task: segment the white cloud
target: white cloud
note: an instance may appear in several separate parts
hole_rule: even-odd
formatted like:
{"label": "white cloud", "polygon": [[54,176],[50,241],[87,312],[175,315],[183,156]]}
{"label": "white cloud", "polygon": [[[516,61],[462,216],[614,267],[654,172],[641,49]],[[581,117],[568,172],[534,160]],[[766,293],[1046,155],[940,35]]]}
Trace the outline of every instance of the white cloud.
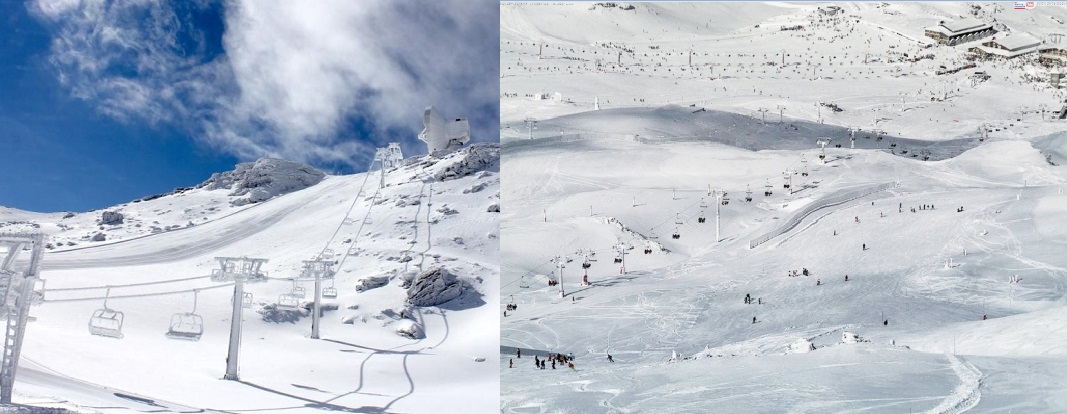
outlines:
{"label": "white cloud", "polygon": [[[224,54],[207,61],[198,53],[187,53],[189,37],[202,43],[203,37],[188,29],[187,15],[166,2],[36,0],[29,9],[55,31],[51,59],[60,80],[77,97],[96,105],[102,113],[127,122],[167,122],[182,125],[211,145],[244,158],[274,156],[314,163],[347,163],[361,170],[374,147],[399,138],[408,150],[425,151],[416,141],[423,108],[432,103],[451,115],[471,117],[475,140],[497,139],[498,3],[490,0],[408,1],[272,1],[236,0],[225,4]],[[366,136],[353,136],[352,123],[375,126]]]}

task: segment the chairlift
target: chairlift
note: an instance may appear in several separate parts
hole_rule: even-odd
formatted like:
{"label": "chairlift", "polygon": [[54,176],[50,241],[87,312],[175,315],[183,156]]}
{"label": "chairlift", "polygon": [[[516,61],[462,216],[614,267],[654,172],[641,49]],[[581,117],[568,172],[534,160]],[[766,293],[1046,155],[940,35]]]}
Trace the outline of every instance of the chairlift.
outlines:
{"label": "chairlift", "polygon": [[319,257],[322,259],[330,259],[334,257],[335,255],[335,251],[331,249],[325,249],[320,253]]}
{"label": "chairlift", "polygon": [[291,281],[294,283],[290,294],[291,295],[298,298],[305,298],[306,294],[306,289],[298,285],[295,279]]}
{"label": "chairlift", "polygon": [[746,186],[746,196],[745,198],[746,202],[751,202],[752,200],[752,191],[751,191],[749,186]]}
{"label": "chairlift", "polygon": [[529,288],[530,288],[530,286],[526,280],[526,276],[523,274],[520,278],[519,287],[524,289]]}
{"label": "chairlift", "polygon": [[110,286],[106,291],[103,308],[95,310],[88,323],[88,328],[91,334],[121,339],[123,335],[121,331],[124,319],[124,313],[111,309],[107,307],[107,301],[110,291]]}
{"label": "chairlift", "polygon": [[680,239],[680,236],[678,228],[675,228],[674,232],[672,235],[672,239]]}
{"label": "chairlift", "polygon": [[332,286],[330,287],[326,287],[322,289],[322,293],[321,294],[323,298],[332,299],[337,298],[338,294],[338,292],[336,288]]}
{"label": "chairlift", "polygon": [[192,311],[185,313],[176,313],[172,316],[169,330],[166,332],[165,336],[172,339],[198,341],[201,337],[203,333],[203,320],[201,316],[196,313],[198,291],[194,289],[194,302]]}
{"label": "chairlift", "polygon": [[248,308],[252,307],[253,303],[253,293],[249,292],[243,292],[242,299],[242,307],[247,308]]}
{"label": "chairlift", "polygon": [[724,195],[721,202],[722,205],[728,205],[729,203],[729,198]]}
{"label": "chairlift", "polygon": [[586,261],[583,261],[582,266],[583,269],[587,269],[591,267],[591,265],[588,260],[584,260]]}
{"label": "chairlift", "polygon": [[621,255],[622,254],[618,255],[614,258],[614,263],[622,263],[622,259]]}
{"label": "chairlift", "polygon": [[277,304],[277,308],[284,309],[298,309],[300,302],[300,298],[295,296],[291,294],[280,294]]}
{"label": "chairlift", "polygon": [[675,224],[679,225],[683,224],[683,222],[681,218],[680,219],[680,215],[676,215],[676,217]]}

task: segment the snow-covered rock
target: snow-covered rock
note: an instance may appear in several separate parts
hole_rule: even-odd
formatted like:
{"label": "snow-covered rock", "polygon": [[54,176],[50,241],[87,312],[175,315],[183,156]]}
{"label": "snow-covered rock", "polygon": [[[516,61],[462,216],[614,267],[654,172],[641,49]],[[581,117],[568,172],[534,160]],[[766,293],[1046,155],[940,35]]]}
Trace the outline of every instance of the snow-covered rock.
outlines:
{"label": "snow-covered rock", "polygon": [[407,302],[412,305],[423,307],[439,305],[450,301],[460,296],[468,287],[467,283],[443,268],[431,268],[417,276],[409,289]]}
{"label": "snow-covered rock", "polygon": [[807,339],[802,338],[792,343],[788,347],[788,353],[798,354],[803,353],[807,353],[811,351],[815,350],[815,345]]}
{"label": "snow-covered rock", "polygon": [[426,336],[421,325],[414,321],[404,319],[406,320],[399,321],[395,332],[399,335],[411,339],[422,339]]}
{"label": "snow-covered rock", "polygon": [[499,146],[495,145],[476,144],[454,153],[443,159],[441,164],[445,166],[434,174],[435,179],[442,181],[456,179],[482,171],[492,167],[499,163]]}
{"label": "snow-covered rock", "polygon": [[300,163],[270,158],[263,158],[254,162],[238,164],[233,171],[213,174],[210,178],[199,186],[208,190],[231,189],[230,195],[236,197],[247,196],[230,201],[236,206],[264,201],[279,195],[301,190],[317,184],[325,177],[324,173],[310,166]]}
{"label": "snow-covered rock", "polygon": [[105,211],[101,214],[101,218],[98,223],[102,225],[116,225],[123,224],[124,215],[116,211]]}
{"label": "snow-covered rock", "polygon": [[360,280],[356,283],[355,290],[361,292],[366,291],[384,286],[389,283],[389,277],[385,276],[378,276],[376,277],[368,277]]}

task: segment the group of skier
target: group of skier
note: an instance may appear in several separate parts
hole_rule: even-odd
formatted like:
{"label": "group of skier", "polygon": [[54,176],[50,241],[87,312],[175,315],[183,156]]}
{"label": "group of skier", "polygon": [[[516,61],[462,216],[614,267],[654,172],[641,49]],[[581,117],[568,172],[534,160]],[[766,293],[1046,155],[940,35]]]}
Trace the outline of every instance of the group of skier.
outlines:
{"label": "group of skier", "polygon": [[[573,354],[566,355],[550,353],[548,358],[544,359],[540,359],[536,354],[534,357],[535,369],[547,369],[549,362],[552,369],[556,369],[557,362],[561,367],[565,365],[570,369],[575,370],[575,367],[573,362],[574,358]],[[516,358],[521,359],[521,349],[516,349]],[[514,360],[509,358],[509,368],[514,368]],[[610,362],[614,362],[609,354],[608,358]]]}

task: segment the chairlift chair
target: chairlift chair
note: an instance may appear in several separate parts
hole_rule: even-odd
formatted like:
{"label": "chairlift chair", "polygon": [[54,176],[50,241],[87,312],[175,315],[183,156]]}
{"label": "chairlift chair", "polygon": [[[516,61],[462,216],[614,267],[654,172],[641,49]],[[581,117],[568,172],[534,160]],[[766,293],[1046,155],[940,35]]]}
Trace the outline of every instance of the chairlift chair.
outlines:
{"label": "chairlift chair", "polygon": [[197,291],[194,289],[194,302],[192,311],[185,313],[176,313],[172,316],[169,330],[166,332],[165,336],[172,339],[198,341],[203,333],[203,320],[201,316],[195,313],[197,302]]}
{"label": "chairlift chair", "polygon": [[680,234],[678,229],[676,227],[672,235],[672,239],[680,239]]}
{"label": "chairlift chair", "polygon": [[298,309],[301,299],[291,294],[280,294],[277,304],[277,308],[284,309]]}
{"label": "chairlift chair", "polygon": [[91,334],[121,339],[123,336],[121,329],[124,321],[124,313],[111,309],[107,307],[107,300],[109,296],[110,288],[108,288],[105,297],[103,308],[95,310],[88,323],[88,328]]}
{"label": "chairlift chair", "polygon": [[336,298],[338,294],[337,290],[335,287],[334,282],[331,278],[331,282],[329,287],[324,287],[321,292],[321,295],[323,298],[332,299]]}
{"label": "chairlift chair", "polygon": [[299,298],[305,298],[306,294],[306,289],[298,285],[297,284],[296,280],[293,280],[293,286],[290,295]]}
{"label": "chairlift chair", "polygon": [[519,287],[525,289],[530,287],[529,283],[525,280],[526,276],[524,275],[523,274],[520,278],[520,280]]}
{"label": "chairlift chair", "polygon": [[253,294],[250,292],[243,292],[242,299],[242,307],[248,308],[252,306],[253,304]]}

